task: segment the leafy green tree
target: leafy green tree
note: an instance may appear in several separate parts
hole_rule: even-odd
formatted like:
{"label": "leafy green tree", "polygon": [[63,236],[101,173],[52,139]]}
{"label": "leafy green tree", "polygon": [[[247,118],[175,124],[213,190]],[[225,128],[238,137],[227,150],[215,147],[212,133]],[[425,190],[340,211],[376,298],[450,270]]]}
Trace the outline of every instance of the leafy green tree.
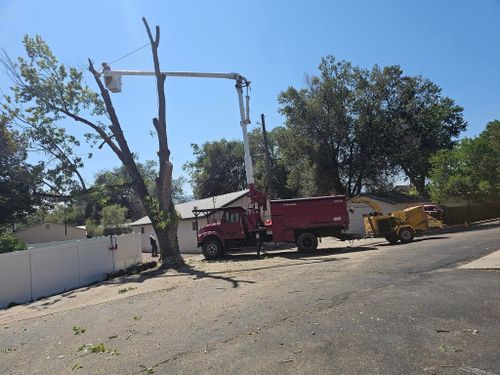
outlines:
{"label": "leafy green tree", "polygon": [[472,139],[466,138],[457,143],[453,149],[440,151],[431,158],[432,169],[430,176],[431,180],[430,189],[432,199],[436,201],[441,202],[447,199],[461,198],[471,202],[498,201],[500,197],[500,151],[498,137],[500,130],[500,121],[493,121],[488,124],[485,130],[477,137]]}
{"label": "leafy green tree", "polygon": [[[296,164],[288,159],[285,152],[289,149],[288,144],[294,142],[288,131],[283,127],[276,127],[268,132],[268,144],[271,162],[270,169],[270,177],[273,189],[271,198],[291,198],[303,195],[311,195],[306,191],[302,191],[303,188],[308,189],[302,185],[302,181],[311,181],[311,179],[303,178],[304,174],[295,181],[291,175],[295,172],[299,172],[299,168],[295,168]],[[250,146],[254,165],[255,182],[258,189],[266,192],[268,174],[266,168],[265,151],[262,132],[260,128],[256,128],[249,135]],[[301,173],[308,173],[308,169],[300,168]],[[293,160],[293,155],[289,158]]]}
{"label": "leafy green tree", "polygon": [[[331,55],[320,60],[319,75],[308,79],[306,87],[301,89],[290,87],[279,95],[280,111],[285,117],[285,125],[293,141],[286,144],[286,148],[282,150],[292,170],[300,171],[307,167],[307,173],[301,183],[306,188],[301,190],[313,195],[336,192],[354,195],[364,190],[386,189],[391,186],[395,175],[402,170],[421,194],[425,192],[425,182],[430,170],[429,156],[441,149],[452,147],[455,138],[467,126],[462,117],[462,108],[455,105],[451,99],[442,96],[440,88],[425,78],[405,76],[399,66],[390,66],[382,68],[375,66],[370,70],[358,68],[346,61],[338,61]],[[299,181],[296,172],[290,174],[291,181]]]}
{"label": "leafy green tree", "polygon": [[68,205],[64,204],[59,204],[54,207],[51,211],[49,211],[45,217],[44,222],[53,223],[66,224],[75,226],[84,224],[85,220],[84,210],[82,206],[75,204]]}
{"label": "leafy green tree", "polygon": [[127,208],[115,204],[108,206],[104,207],[101,212],[101,222],[104,227],[109,227],[118,228],[125,223],[125,219],[127,211]]}
{"label": "leafy green tree", "polygon": [[0,104],[0,109],[4,115],[8,115],[16,126],[23,131],[23,135],[30,149],[46,156],[45,160],[40,161],[38,167],[44,170],[42,182],[54,198],[63,198],[74,191],[86,188],[85,182],[79,171],[83,166],[82,158],[74,153],[81,144],[77,138],[67,133],[65,128],[61,127],[59,123],[65,117],[59,108],[69,112],[74,111],[78,114],[80,105],[87,108],[95,101],[97,95],[82,85],[82,73],[73,68],[69,68],[59,63],[40,36],[33,38],[25,36],[23,42],[28,58],[19,57],[15,62],[11,60],[6,51],[2,50],[3,56],[0,60],[12,82],[12,96],[4,95],[4,100]]}
{"label": "leafy green tree", "polygon": [[87,237],[95,237],[102,236],[103,234],[103,227],[96,221],[92,219],[88,219],[85,221],[85,225],[87,233]]}
{"label": "leafy green tree", "polygon": [[[133,187],[133,183],[126,169],[122,166],[113,169],[100,172],[96,174],[93,185],[89,188],[89,192],[81,197],[86,206],[86,216],[98,220],[98,214],[106,205],[117,204],[127,208],[127,218],[131,220],[136,220],[146,215],[144,208]],[[144,163],[137,163],[138,168],[150,192],[156,194],[156,178],[158,174],[157,162],[149,160]],[[183,185],[186,180],[182,177],[172,180],[172,200],[176,204],[187,200],[183,190]]]}
{"label": "leafy green tree", "polygon": [[[496,120],[489,122],[486,126],[485,130],[481,133],[480,137],[484,139],[492,150],[496,153],[500,152],[500,120]],[[497,164],[497,171],[499,167],[500,169],[500,164]]]}
{"label": "leafy green tree", "polygon": [[[182,262],[178,247],[177,230],[178,220],[171,194],[173,168],[170,158],[166,128],[165,97],[164,88],[165,76],[161,74],[158,55],[159,39],[159,27],[152,33],[144,17],[144,23],[150,43],[153,58],[158,98],[158,115],[152,120],[158,141],[158,160],[159,170],[156,182],[156,195],[149,191],[135,160],[134,154],[130,149],[121,124],[113,105],[109,92],[106,88],[100,72],[96,70],[90,58],[88,68],[98,88],[99,95],[83,83],[83,73],[77,69],[60,63],[40,36],[33,38],[26,36],[23,41],[27,57],[20,57],[14,61],[5,56],[2,61],[9,71],[13,84],[13,97],[4,97],[3,110],[23,120],[29,120],[30,124],[44,128],[49,136],[54,132],[61,135],[70,145],[73,138],[65,138],[66,133],[63,121],[69,119],[85,127],[91,132],[86,135],[86,139],[95,145],[107,145],[116,155],[126,169],[133,182],[133,188],[151,221],[157,235],[161,256],[165,266]],[[53,175],[57,183],[66,178],[64,171],[73,175],[81,160],[72,157],[61,170]],[[69,188],[70,193],[75,189]]]}
{"label": "leafy green tree", "polygon": [[[307,87],[299,90],[292,87],[281,93],[278,100],[281,105],[280,111],[285,117],[285,124],[292,141],[287,143],[283,152],[292,169],[291,180],[302,185],[301,191],[313,195],[340,193],[353,195],[370,185],[376,188],[380,186],[382,177],[391,176],[394,172],[387,160],[388,146],[383,140],[387,139],[389,130],[384,127],[384,84],[385,73],[375,66],[372,72],[356,67],[345,61],[337,61],[332,55],[322,59],[319,67],[320,75],[308,78]],[[300,171],[308,171],[304,178],[300,183]]]}
{"label": "leafy green tree", "polygon": [[183,169],[189,173],[191,177],[194,196],[199,199],[245,189],[247,186],[245,174],[243,142],[237,141],[229,141],[222,139],[223,140],[204,143],[201,147],[195,144],[191,145],[193,149],[195,160],[184,164]]}
{"label": "leafy green tree", "polygon": [[425,188],[427,179],[431,168],[430,157],[438,151],[452,148],[459,134],[466,129],[467,124],[463,118],[463,108],[456,105],[452,99],[441,96],[441,89],[431,81],[420,76],[414,77],[401,76],[398,88],[398,103],[391,110],[391,115],[393,134],[393,141],[395,153],[393,160],[404,172],[421,195],[427,195]]}
{"label": "leafy green tree", "polygon": [[27,145],[24,139],[16,132],[11,129],[9,125],[9,119],[4,115],[0,115],[0,221],[0,225],[5,224],[11,224],[15,222],[22,221],[30,214],[43,204],[43,198],[40,193],[41,169],[37,166],[33,166],[27,163]]}

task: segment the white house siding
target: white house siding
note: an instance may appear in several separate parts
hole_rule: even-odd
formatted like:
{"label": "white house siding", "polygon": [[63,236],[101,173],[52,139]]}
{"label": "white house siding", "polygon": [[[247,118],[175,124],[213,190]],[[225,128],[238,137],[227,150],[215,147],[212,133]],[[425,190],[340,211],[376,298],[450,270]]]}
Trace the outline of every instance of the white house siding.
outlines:
{"label": "white house siding", "polygon": [[142,251],[145,252],[151,252],[151,248],[149,236],[152,234],[156,236],[155,232],[151,224],[146,224],[138,227],[132,227],[134,232],[137,232],[141,233],[141,243]]}
{"label": "white house siding", "polygon": [[14,232],[14,236],[20,240],[28,244],[43,243],[57,241],[61,241],[81,239],[86,239],[86,230],[70,226],[65,227],[63,224],[45,223],[47,224],[42,224],[31,227],[25,230]]}
{"label": "white house siding", "polygon": [[196,232],[193,228],[194,219],[192,220],[183,220],[179,222],[178,231],[179,246],[181,253],[201,253],[201,249],[197,247]]}

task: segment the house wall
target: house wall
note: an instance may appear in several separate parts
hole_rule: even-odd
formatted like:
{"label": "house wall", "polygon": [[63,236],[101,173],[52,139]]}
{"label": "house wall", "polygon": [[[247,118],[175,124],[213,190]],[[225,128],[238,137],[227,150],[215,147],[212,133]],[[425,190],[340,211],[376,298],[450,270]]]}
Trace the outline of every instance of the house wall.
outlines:
{"label": "house wall", "polygon": [[[188,219],[179,221],[178,229],[178,233],[179,247],[181,253],[201,253],[201,249],[197,248],[196,239],[196,231],[191,228],[195,219]],[[141,234],[141,246],[142,252],[150,253],[152,249],[151,248],[149,236],[152,234],[156,236],[156,234],[151,224],[139,226],[132,226],[134,232]],[[140,233],[142,229],[144,229],[144,233]]]}
{"label": "house wall", "polygon": [[[196,230],[193,230],[193,223],[196,221],[194,220],[183,220],[179,222],[178,231],[179,246],[181,253],[201,253],[201,248],[198,248],[197,245]],[[201,225],[200,221],[198,224]]]}
{"label": "house wall", "polygon": [[147,225],[131,226],[133,232],[138,233],[141,235],[141,246],[142,252],[147,252],[151,253],[152,249],[151,250],[150,240],[149,238],[152,233],[155,237],[157,235],[156,234],[151,224],[145,224]]}
{"label": "house wall", "polygon": [[71,240],[82,239],[86,239],[86,230],[68,226],[67,227],[65,232],[65,225],[50,223],[35,226],[22,231],[14,232],[14,236],[20,240],[28,244],[43,243],[47,242]]}

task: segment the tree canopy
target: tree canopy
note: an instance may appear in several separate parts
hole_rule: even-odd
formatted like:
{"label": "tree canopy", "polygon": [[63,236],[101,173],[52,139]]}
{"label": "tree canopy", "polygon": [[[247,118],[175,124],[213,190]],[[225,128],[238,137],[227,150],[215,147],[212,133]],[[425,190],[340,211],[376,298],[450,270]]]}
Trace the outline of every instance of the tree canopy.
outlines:
{"label": "tree canopy", "polygon": [[0,204],[1,208],[0,213],[0,225],[11,224],[22,219],[27,215],[32,213],[43,205],[43,198],[40,193],[41,181],[41,167],[27,163],[27,144],[24,138],[19,135],[16,131],[12,130],[9,124],[9,119],[4,115],[0,115]]}
{"label": "tree canopy", "polygon": [[247,187],[245,173],[243,142],[237,141],[229,141],[222,139],[223,140],[204,143],[201,147],[192,143],[193,152],[195,160],[185,164],[183,169],[191,175],[194,196],[199,199],[245,189]]}
{"label": "tree canopy", "polygon": [[291,132],[294,139],[291,152],[295,157],[289,161],[296,163],[301,170],[307,164],[312,170],[313,185],[317,188],[314,194],[343,193],[350,195],[358,194],[362,189],[375,190],[385,188],[397,172],[403,171],[420,193],[425,194],[425,182],[430,169],[428,158],[438,150],[452,147],[454,139],[467,126],[462,117],[462,108],[454,104],[453,100],[442,96],[440,88],[429,80],[419,76],[413,77],[404,75],[399,66],[374,67],[370,70],[359,68],[346,61],[337,61],[332,55],[323,58],[319,67],[320,75],[309,78],[305,88],[299,89],[291,87],[280,94],[281,113],[285,116],[285,127]]}
{"label": "tree canopy", "polygon": [[121,123],[115,110],[109,93],[102,78],[102,73],[95,68],[92,61],[88,59],[88,69],[98,89],[99,95],[84,83],[83,72],[76,68],[60,63],[43,39],[39,36],[32,37],[26,36],[23,41],[26,55],[13,60],[5,53],[0,59],[7,70],[12,82],[12,95],[5,95],[1,103],[2,113],[14,119],[29,132],[33,143],[50,157],[51,164],[44,163],[44,183],[52,193],[61,197],[74,197],[81,191],[87,190],[85,182],[79,172],[83,162],[80,156],[73,152],[74,147],[78,147],[80,140],[68,133],[65,120],[71,120],[87,129],[86,139],[91,145],[108,146],[119,159],[130,177],[133,189],[145,211],[148,215],[157,234],[161,255],[165,265],[182,263],[178,247],[177,232],[178,219],[172,199],[172,166],[166,128],[165,97],[164,87],[165,76],[161,74],[158,52],[161,31],[157,25],[153,33],[143,17],[144,24],[150,43],[155,73],[158,102],[158,114],[152,121],[158,142],[158,174],[155,179],[155,192],[149,190],[136,162],[135,155],[130,149]]}
{"label": "tree canopy", "polygon": [[485,201],[499,201],[500,194],[500,121],[496,120],[487,124],[485,129],[477,138],[465,138],[458,142],[452,150],[442,150],[432,157],[430,162],[432,166],[430,190],[432,199],[439,202],[449,199],[464,199],[471,203]]}
{"label": "tree canopy", "polygon": [[[407,76],[398,65],[380,68],[376,65],[369,69],[360,68],[346,61],[338,61],[331,55],[320,60],[319,74],[308,78],[304,88],[290,87],[279,94],[280,113],[285,117],[284,126],[277,127],[269,132],[269,145],[271,156],[271,178],[276,190],[274,197],[288,198],[299,196],[324,195],[333,193],[355,195],[365,190],[371,191],[391,189],[394,179],[403,174],[417,190],[420,195],[425,195],[430,166],[429,158],[439,150],[452,148],[457,136],[467,127],[462,115],[463,109],[451,99],[443,96],[438,86],[422,76]],[[241,189],[246,186],[242,142],[221,140],[193,146],[195,160],[183,166],[191,175],[195,196],[204,197]],[[262,134],[257,128],[249,135],[257,188],[264,189],[267,179]]]}

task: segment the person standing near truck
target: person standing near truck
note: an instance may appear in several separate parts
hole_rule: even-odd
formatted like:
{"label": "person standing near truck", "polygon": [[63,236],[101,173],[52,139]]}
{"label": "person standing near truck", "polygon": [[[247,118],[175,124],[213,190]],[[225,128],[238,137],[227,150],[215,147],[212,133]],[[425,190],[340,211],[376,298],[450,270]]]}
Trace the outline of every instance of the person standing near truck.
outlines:
{"label": "person standing near truck", "polygon": [[156,239],[152,233],[150,236],[150,241],[152,252],[152,257],[157,257],[158,255],[158,248],[157,244]]}

